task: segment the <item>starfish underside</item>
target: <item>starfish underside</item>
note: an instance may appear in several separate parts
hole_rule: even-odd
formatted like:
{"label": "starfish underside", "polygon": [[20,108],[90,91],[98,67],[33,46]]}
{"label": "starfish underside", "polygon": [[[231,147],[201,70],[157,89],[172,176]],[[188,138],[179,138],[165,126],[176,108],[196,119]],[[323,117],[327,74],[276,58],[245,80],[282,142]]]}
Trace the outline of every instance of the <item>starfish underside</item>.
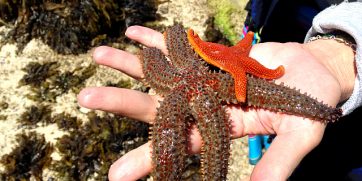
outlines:
{"label": "starfish underside", "polygon": [[140,54],[144,76],[144,82],[151,87],[164,98],[157,110],[157,114],[151,132],[153,167],[153,176],[155,180],[180,180],[185,167],[191,126],[195,123],[202,137],[201,162],[201,171],[203,180],[226,180],[231,143],[229,118],[225,111],[224,105],[232,103],[247,106],[268,109],[272,111],[298,115],[325,122],[336,121],[341,115],[341,110],[330,107],[294,89],[250,75],[246,75],[247,82],[246,89],[246,102],[239,102],[236,98],[233,76],[222,71],[217,72],[211,71],[208,66],[193,50],[189,44],[185,30],[180,24],[168,28],[164,34],[168,52],[167,58],[158,48],[144,48]]}

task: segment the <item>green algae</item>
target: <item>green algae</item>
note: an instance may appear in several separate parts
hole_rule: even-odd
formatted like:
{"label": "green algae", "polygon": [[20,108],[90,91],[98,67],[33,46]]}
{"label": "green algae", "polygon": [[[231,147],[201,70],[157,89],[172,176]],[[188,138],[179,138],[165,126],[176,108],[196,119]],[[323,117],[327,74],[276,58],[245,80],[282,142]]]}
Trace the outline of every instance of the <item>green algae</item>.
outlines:
{"label": "green algae", "polygon": [[214,12],[214,16],[215,20],[214,21],[216,25],[232,44],[235,44],[240,40],[240,36],[242,32],[237,32],[236,29],[242,29],[242,27],[237,27],[235,26],[239,26],[235,21],[236,19],[241,20],[246,16],[244,11],[239,3],[233,0],[208,0],[208,4],[210,7]]}

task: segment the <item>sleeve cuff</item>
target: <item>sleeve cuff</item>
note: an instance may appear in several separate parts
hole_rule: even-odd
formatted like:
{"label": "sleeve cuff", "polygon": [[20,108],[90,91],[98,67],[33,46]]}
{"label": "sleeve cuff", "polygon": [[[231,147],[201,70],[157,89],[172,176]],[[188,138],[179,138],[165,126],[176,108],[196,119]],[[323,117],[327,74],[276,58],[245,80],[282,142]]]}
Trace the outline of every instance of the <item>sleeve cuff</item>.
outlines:
{"label": "sleeve cuff", "polygon": [[338,5],[334,5],[326,9],[321,12],[313,19],[313,23],[311,28],[308,32],[305,38],[305,42],[311,37],[317,34],[326,34],[333,31],[338,30],[347,33],[353,37],[357,45],[355,59],[356,63],[357,73],[354,89],[352,94],[350,98],[345,102],[341,104],[341,106],[344,115],[351,113],[353,110],[362,105],[362,41],[362,13],[360,13],[362,9],[362,2],[354,2],[352,3],[344,2]]}

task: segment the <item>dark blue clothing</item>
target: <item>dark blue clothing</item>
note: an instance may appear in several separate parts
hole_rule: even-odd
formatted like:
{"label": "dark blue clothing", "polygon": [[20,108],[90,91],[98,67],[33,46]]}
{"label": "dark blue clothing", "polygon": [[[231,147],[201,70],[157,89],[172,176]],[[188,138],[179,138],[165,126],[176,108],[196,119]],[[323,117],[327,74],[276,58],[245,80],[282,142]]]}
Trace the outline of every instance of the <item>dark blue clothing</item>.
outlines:
{"label": "dark blue clothing", "polygon": [[290,41],[303,43],[304,38],[306,33],[312,24],[313,17],[318,13],[324,9],[332,4],[340,3],[342,0],[270,0],[250,0],[248,7],[250,13],[247,18],[246,23],[249,27],[250,30],[259,32],[262,43],[263,42],[275,41],[280,42],[290,42]]}
{"label": "dark blue clothing", "polygon": [[[362,129],[362,108],[358,108],[352,113],[342,118],[336,123],[328,124],[323,138],[320,144],[304,158],[288,180],[295,181],[304,181],[325,180],[332,181],[347,180],[362,181],[362,157],[361,140],[362,136],[359,134]],[[312,25],[312,20],[316,14],[333,4],[339,4],[343,0],[251,0],[248,5],[249,14],[245,24],[252,31],[258,32],[262,42],[298,42],[303,43],[306,33]]]}

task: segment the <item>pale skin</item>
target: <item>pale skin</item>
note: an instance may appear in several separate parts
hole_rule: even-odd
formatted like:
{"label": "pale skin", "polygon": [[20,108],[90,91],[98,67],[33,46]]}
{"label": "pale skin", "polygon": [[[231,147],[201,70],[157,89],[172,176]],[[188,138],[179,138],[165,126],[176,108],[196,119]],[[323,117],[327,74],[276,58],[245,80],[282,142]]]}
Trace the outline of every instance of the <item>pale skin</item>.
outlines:
{"label": "pale skin", "polygon": [[[356,74],[354,62],[354,53],[350,47],[332,40],[317,40],[308,44],[288,43],[284,44],[278,43],[264,43],[253,46],[250,56],[261,62],[265,66],[269,68],[276,68],[279,64],[285,67],[285,75],[278,79],[277,82],[283,82],[288,85],[299,88],[303,92],[307,92],[319,100],[332,106],[336,106],[340,102],[346,100],[352,93]],[[304,156],[319,144],[324,133],[325,125],[305,118],[277,113],[264,110],[244,109],[238,106],[231,106],[227,108],[232,124],[232,137],[237,138],[252,134],[277,134],[270,147],[256,166],[251,175],[251,180],[286,180]],[[157,95],[150,95],[133,90],[107,87],[90,87],[82,90],[78,96],[79,105],[87,108],[112,112],[152,124],[156,114],[156,108],[161,97]],[[109,180],[113,181],[120,180],[125,181],[138,179],[150,173],[152,169],[150,141],[136,149],[129,152],[114,163],[109,170]],[[140,64],[140,60],[134,55],[124,51],[102,46],[95,49],[93,53],[93,57],[96,63],[116,69],[136,79],[141,79],[143,75]],[[162,34],[153,30],[139,26],[131,26],[126,32],[127,37],[147,46],[158,48],[167,53]],[[201,138],[195,127],[190,136],[190,154],[200,152]]]}

